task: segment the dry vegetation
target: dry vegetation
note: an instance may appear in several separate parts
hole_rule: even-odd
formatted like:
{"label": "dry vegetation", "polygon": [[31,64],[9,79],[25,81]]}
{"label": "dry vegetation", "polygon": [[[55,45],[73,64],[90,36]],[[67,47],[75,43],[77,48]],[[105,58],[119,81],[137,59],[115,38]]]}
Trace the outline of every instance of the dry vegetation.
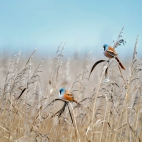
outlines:
{"label": "dry vegetation", "polygon": [[[141,72],[142,68],[142,59],[138,59],[136,50],[137,46],[137,39],[136,42],[130,67],[124,63],[127,71],[121,71],[117,63],[114,58],[109,62],[102,63],[94,69],[89,80],[88,79],[91,67],[95,61],[90,60],[90,54],[85,58],[81,60],[75,57],[71,59],[65,60],[63,54],[64,46],[59,46],[54,59],[44,59],[40,62],[34,59],[34,51],[33,53],[26,62],[20,60],[20,53],[14,57],[11,61],[6,59],[5,58],[1,59],[1,68],[0,72],[1,80],[0,87],[1,85],[0,96],[0,141],[3,142],[141,142],[142,140],[142,79],[141,81],[142,76]],[[75,94],[75,98],[79,101],[81,105],[77,107],[75,103],[69,103],[59,118],[55,113],[62,108],[64,102],[60,101],[54,101],[50,106],[49,103],[58,98],[58,91],[61,86],[71,91]],[[107,75],[105,75],[105,69],[108,67]],[[115,47],[117,47],[116,43],[120,44],[119,42],[115,42]],[[10,61],[10,65],[6,61]],[[7,63],[8,67],[4,67]],[[117,41],[121,38],[119,36]],[[73,119],[73,125],[71,119]]]}

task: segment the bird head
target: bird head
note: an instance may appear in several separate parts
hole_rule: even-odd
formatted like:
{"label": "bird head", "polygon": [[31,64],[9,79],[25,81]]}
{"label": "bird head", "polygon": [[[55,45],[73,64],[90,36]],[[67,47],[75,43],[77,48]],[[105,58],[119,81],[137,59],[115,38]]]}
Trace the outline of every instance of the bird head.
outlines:
{"label": "bird head", "polygon": [[59,91],[60,94],[64,93],[65,91],[64,87],[63,89],[62,87]]}
{"label": "bird head", "polygon": [[103,45],[104,51],[107,49],[108,45],[106,44]]}

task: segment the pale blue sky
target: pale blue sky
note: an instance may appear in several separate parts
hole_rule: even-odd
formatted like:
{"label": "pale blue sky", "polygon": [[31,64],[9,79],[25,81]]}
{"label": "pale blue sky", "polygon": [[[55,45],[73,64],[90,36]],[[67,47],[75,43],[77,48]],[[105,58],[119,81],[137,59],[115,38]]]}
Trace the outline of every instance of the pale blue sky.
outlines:
{"label": "pale blue sky", "polygon": [[117,51],[121,52],[123,48],[123,53],[129,51],[130,55],[134,45],[137,34],[140,34],[139,39],[138,47],[139,47],[138,51],[142,51],[140,48],[142,48],[142,7],[142,0],[131,0],[127,1],[121,0],[49,0],[0,0],[0,50],[5,50],[9,49],[10,52],[18,52],[19,50],[31,52],[34,48],[38,47],[38,52],[46,54],[54,53],[56,49],[61,42],[66,42],[66,46],[65,52],[72,54],[76,51],[83,52],[81,53],[92,51],[95,56],[96,50],[99,54],[103,50],[99,48],[105,43],[112,45],[112,41],[116,39],[122,27],[125,26],[124,32],[123,36],[127,42],[127,44],[118,48]]}

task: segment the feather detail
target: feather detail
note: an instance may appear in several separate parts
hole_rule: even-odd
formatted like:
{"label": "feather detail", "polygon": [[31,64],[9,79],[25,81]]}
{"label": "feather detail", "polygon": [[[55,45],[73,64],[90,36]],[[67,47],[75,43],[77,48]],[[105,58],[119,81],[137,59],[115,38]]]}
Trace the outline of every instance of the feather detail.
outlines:
{"label": "feather detail", "polygon": [[115,48],[113,48],[110,46],[108,46],[107,50],[110,51],[114,52],[115,53],[116,53],[114,49]]}
{"label": "feather detail", "polygon": [[73,101],[79,105],[81,104],[79,103],[74,99]]}
{"label": "feather detail", "polygon": [[66,95],[71,96],[69,97],[74,97],[72,93],[67,90],[66,91]]}
{"label": "feather detail", "polygon": [[121,68],[125,70],[124,66],[122,64],[118,58],[119,57],[115,57],[115,58],[118,62]]}
{"label": "feather detail", "polygon": [[111,51],[111,52],[107,50],[106,52],[111,56],[111,58],[115,57],[117,55]]}
{"label": "feather detail", "polygon": [[117,53],[111,50],[107,50],[107,52],[109,52],[115,55],[115,56],[119,55]]}

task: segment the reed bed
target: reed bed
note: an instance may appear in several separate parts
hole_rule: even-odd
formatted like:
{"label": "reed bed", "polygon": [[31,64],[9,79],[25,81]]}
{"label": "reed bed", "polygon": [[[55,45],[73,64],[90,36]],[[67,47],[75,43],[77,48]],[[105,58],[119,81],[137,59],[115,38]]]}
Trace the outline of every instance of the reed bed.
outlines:
{"label": "reed bed", "polygon": [[[91,60],[91,52],[82,59],[75,57],[66,59],[64,56],[64,45],[59,46],[53,60],[45,58],[40,60],[34,57],[36,50],[31,54],[28,59],[20,59],[22,53],[19,53],[11,59],[1,56],[1,67],[0,74],[1,78],[0,89],[0,141],[3,142],[78,142],[142,142],[142,65],[142,59],[137,58],[137,47],[138,37],[134,46],[134,52],[132,56],[132,60],[123,63],[127,69],[123,72],[119,67],[115,59],[111,59],[109,63],[107,62],[98,65],[93,71],[89,79],[88,79],[92,65],[97,61]],[[74,93],[76,100],[78,100],[81,105],[78,106],[74,103],[68,103],[68,105],[60,116],[56,115],[56,112],[62,108],[64,102],[60,101],[52,101],[58,99],[59,89],[62,87]],[[115,48],[121,43],[115,42]],[[107,76],[105,73],[107,66],[108,67]],[[121,38],[119,36],[117,41]]]}

